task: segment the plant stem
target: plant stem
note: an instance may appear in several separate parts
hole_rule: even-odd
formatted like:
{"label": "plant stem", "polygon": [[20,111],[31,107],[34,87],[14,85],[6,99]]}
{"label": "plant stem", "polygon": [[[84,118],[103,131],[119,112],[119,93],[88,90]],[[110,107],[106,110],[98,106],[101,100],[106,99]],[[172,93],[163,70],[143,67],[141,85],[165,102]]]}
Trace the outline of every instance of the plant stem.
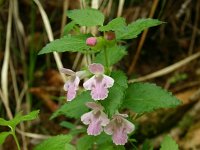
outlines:
{"label": "plant stem", "polygon": [[104,47],[105,59],[106,67],[108,68],[109,67],[108,64],[108,60],[107,51],[105,47],[104,45]]}
{"label": "plant stem", "polygon": [[21,150],[18,140],[14,131],[13,132],[12,134],[16,143],[18,150]]}

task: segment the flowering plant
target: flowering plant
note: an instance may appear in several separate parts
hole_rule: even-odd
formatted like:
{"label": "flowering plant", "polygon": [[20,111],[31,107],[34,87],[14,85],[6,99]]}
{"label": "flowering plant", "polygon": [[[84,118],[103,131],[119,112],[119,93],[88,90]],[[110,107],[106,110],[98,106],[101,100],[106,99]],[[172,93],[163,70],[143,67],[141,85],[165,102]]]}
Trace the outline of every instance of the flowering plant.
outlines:
{"label": "flowering plant", "polygon": [[[81,129],[77,129],[76,125],[68,126],[70,123],[65,121],[61,124],[66,125],[71,131],[68,136],[81,136],[77,142],[76,148],[82,150],[96,149],[100,150],[105,149],[117,149],[121,150],[125,149],[125,144],[129,142],[134,145],[132,142],[134,141],[134,133],[137,129],[136,122],[136,117],[132,117],[129,115],[131,111],[135,113],[135,115],[140,116],[145,113],[154,111],[156,109],[174,107],[180,104],[180,101],[169,93],[154,84],[137,82],[133,83],[128,82],[126,75],[122,71],[114,69],[113,65],[117,63],[127,54],[126,47],[121,44],[123,40],[135,38],[145,29],[164,23],[156,19],[140,19],[127,25],[124,18],[119,17],[112,20],[107,25],[103,25],[104,21],[104,16],[100,11],[93,9],[83,9],[81,10],[72,10],[68,12],[68,16],[73,21],[65,26],[66,35],[46,45],[39,53],[40,54],[50,53],[55,51],[60,52],[64,52],[68,51],[73,52],[78,52],[84,55],[85,62],[81,70],[76,72],[65,68],[60,68],[60,72],[65,74],[69,77],[64,85],[64,89],[67,94],[67,102],[52,115],[51,119],[52,119],[61,115],[79,120],[82,125]],[[98,26],[98,30],[103,33],[103,36],[99,36],[90,34],[80,34],[80,32],[76,32],[75,27],[82,27],[82,26],[86,27],[88,32],[91,26]],[[75,146],[69,144],[70,140],[68,140],[68,145],[71,149]],[[73,30],[76,34],[74,35],[68,34]],[[79,85],[81,79],[84,81],[83,85]],[[88,126],[86,130],[84,124]],[[40,144],[36,149],[40,149]]]}

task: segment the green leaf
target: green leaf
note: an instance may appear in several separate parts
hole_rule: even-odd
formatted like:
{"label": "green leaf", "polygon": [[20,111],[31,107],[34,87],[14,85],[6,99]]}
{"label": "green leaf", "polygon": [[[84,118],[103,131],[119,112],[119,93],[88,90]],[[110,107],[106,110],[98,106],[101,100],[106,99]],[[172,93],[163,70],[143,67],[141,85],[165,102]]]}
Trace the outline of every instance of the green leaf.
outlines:
{"label": "green leaf", "polygon": [[88,149],[92,148],[93,144],[95,140],[95,137],[94,136],[86,135],[82,137],[78,140],[77,145],[77,150],[90,150]]}
{"label": "green leaf", "polygon": [[1,132],[0,135],[0,145],[2,145],[7,137],[7,136],[11,134],[11,132]]}
{"label": "green leaf", "polygon": [[88,27],[92,26],[101,25],[102,27],[104,20],[104,15],[99,11],[95,9],[91,9],[90,8],[86,9],[80,9],[67,11],[67,13],[68,17],[72,19],[74,21],[81,26],[86,26]]}
{"label": "green leaf", "polygon": [[163,141],[162,141],[160,150],[179,150],[178,146],[174,140],[169,136],[165,136]]}
{"label": "green leaf", "polygon": [[111,21],[106,25],[99,28],[99,31],[116,31],[126,26],[125,18],[119,17],[117,18],[116,18]]}
{"label": "green leaf", "polygon": [[76,127],[74,124],[67,121],[62,121],[60,124],[60,126],[70,129],[72,129]]}
{"label": "green leaf", "polygon": [[0,125],[3,126],[8,126],[9,125],[9,121],[6,120],[2,118],[0,118]]}
{"label": "green leaf", "polygon": [[11,120],[7,121],[1,118],[0,119],[0,125],[4,126],[8,126],[13,129],[17,126],[16,125],[23,121],[27,121],[36,119],[38,117],[39,111],[40,110],[35,110],[37,111],[33,111],[28,114],[29,115],[24,115],[23,117],[22,112],[17,113],[15,117]]}
{"label": "green leaf", "polygon": [[27,115],[21,116],[20,119],[21,121],[19,122],[24,121],[28,121],[33,120],[37,118],[39,113],[39,110],[36,110],[31,112]]}
{"label": "green leaf", "polygon": [[127,108],[137,113],[151,112],[152,111],[159,108],[165,108],[174,107],[181,104],[181,102],[174,96],[170,93],[166,91],[160,87],[150,83],[131,83],[128,88],[127,90],[125,99],[123,105],[124,108]]}
{"label": "green leaf", "polygon": [[130,39],[135,38],[144,30],[150,27],[157,26],[163,23],[165,23],[156,19],[146,18],[148,19],[139,19],[134,22],[133,22],[126,27],[122,27],[116,31],[116,38],[119,39]]}
{"label": "green leaf", "polygon": [[70,135],[59,135],[57,136],[56,136],[49,138],[46,140],[45,140],[35,147],[34,150],[70,150],[66,148],[66,144],[67,144],[72,140],[72,136]]}
{"label": "green leaf", "polygon": [[42,49],[38,54],[43,54],[52,52],[56,51],[57,52],[63,52],[67,51],[74,52],[84,52],[84,50],[88,50],[90,47],[86,45],[86,39],[92,35],[86,34],[83,35],[68,35],[63,37],[59,39],[57,39],[51,42],[44,47]]}
{"label": "green leaf", "polygon": [[68,33],[75,27],[76,23],[73,21],[71,21],[71,22],[64,26],[63,36],[64,35],[70,34]]}
{"label": "green leaf", "polygon": [[97,146],[97,150],[125,150],[124,146],[118,146],[113,143],[112,138],[111,136],[104,133],[101,133],[100,135],[96,137],[96,139],[95,143]]}
{"label": "green leaf", "polygon": [[52,120],[54,118],[61,115],[65,115],[67,117],[79,119],[81,115],[89,110],[86,106],[85,103],[89,101],[95,101],[91,99],[90,91],[86,91],[84,92],[83,92],[74,99],[73,101],[65,103],[64,105],[55,112],[53,114],[51,117]]}
{"label": "green leaf", "polygon": [[65,143],[65,150],[76,150],[76,148],[72,145],[67,143],[66,145]]}
{"label": "green leaf", "polygon": [[[126,49],[126,48],[122,46],[118,46],[116,45],[112,47],[108,47],[106,50],[107,58],[108,58],[108,66],[111,66],[119,61],[127,54]],[[105,56],[105,51],[103,50],[96,56],[95,61],[96,63],[100,63],[105,66],[107,65],[106,63]]]}
{"label": "green leaf", "polygon": [[123,100],[125,95],[125,91],[128,86],[127,85],[127,78],[125,74],[123,72],[119,71],[114,71],[116,72],[112,72],[111,76],[114,80],[115,81],[113,87],[110,88],[109,91],[108,97],[103,101],[101,102],[104,107],[106,111],[107,113],[108,111],[109,116],[113,116],[111,115],[115,114],[116,110],[118,110],[118,107],[119,109],[123,101],[121,100]]}

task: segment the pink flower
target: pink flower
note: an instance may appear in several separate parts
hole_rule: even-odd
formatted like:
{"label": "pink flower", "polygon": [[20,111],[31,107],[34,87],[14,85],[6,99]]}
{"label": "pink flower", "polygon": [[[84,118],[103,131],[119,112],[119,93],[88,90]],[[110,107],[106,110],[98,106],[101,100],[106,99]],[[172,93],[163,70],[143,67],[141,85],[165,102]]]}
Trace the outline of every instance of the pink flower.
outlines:
{"label": "pink flower", "polygon": [[86,39],[86,44],[89,46],[95,46],[97,42],[97,41],[96,37],[90,37]]}
{"label": "pink flower", "polygon": [[69,69],[63,68],[62,68],[59,70],[63,73],[67,74],[69,77],[67,81],[64,85],[64,90],[67,91],[67,101],[72,101],[76,96],[80,81],[80,78],[86,73],[83,71],[75,72]]}
{"label": "pink flower", "polygon": [[100,134],[103,131],[102,126],[106,126],[109,122],[108,116],[103,112],[103,110],[104,108],[99,104],[93,102],[90,102],[86,103],[86,106],[92,109],[93,109],[93,110],[89,112],[84,114],[81,116],[81,120],[85,125],[89,125],[87,129],[88,136],[89,135],[95,135],[95,136]]}
{"label": "pink flower", "polygon": [[91,90],[91,95],[94,100],[105,100],[103,99],[107,98],[108,94],[109,93],[108,88],[112,87],[114,83],[114,80],[110,77],[104,74],[104,68],[101,64],[97,64],[95,63],[90,65],[89,64],[89,68],[90,72],[94,74],[94,76],[93,76],[83,84],[83,87],[87,90]]}
{"label": "pink flower", "polygon": [[131,133],[135,128],[134,124],[133,124],[129,121],[123,117],[128,117],[128,115],[124,114],[117,114],[115,115],[114,115],[112,120],[110,122],[104,129],[104,130],[107,134],[112,135],[112,139],[115,144],[118,145],[125,145],[125,143],[127,143],[128,138],[127,134]]}

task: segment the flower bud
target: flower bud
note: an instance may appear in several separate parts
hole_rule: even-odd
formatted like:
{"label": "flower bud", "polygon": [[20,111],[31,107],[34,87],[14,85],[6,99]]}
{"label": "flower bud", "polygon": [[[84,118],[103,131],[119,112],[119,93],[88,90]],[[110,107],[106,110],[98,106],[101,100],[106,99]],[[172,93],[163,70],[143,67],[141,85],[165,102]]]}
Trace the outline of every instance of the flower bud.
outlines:
{"label": "flower bud", "polygon": [[114,40],[115,38],[115,33],[110,31],[111,32],[106,32],[105,35],[105,39],[110,40]]}
{"label": "flower bud", "polygon": [[86,44],[89,46],[95,46],[97,42],[97,41],[96,37],[89,37],[88,39],[87,37]]}

